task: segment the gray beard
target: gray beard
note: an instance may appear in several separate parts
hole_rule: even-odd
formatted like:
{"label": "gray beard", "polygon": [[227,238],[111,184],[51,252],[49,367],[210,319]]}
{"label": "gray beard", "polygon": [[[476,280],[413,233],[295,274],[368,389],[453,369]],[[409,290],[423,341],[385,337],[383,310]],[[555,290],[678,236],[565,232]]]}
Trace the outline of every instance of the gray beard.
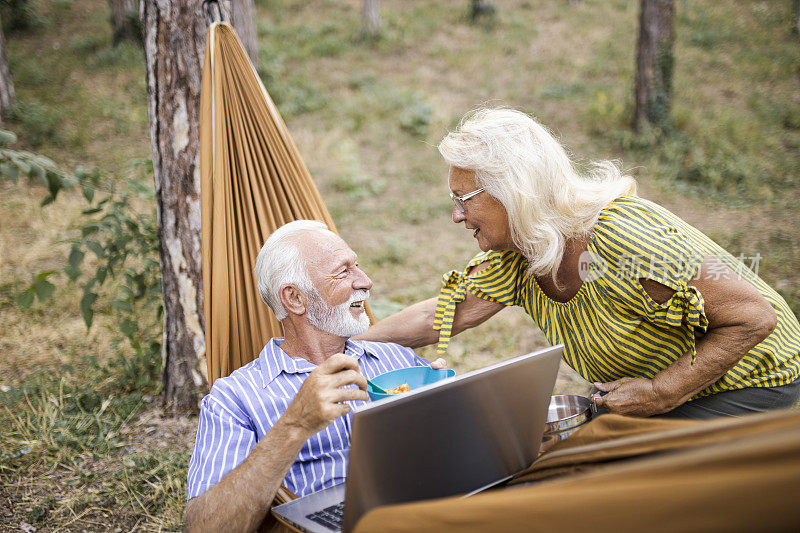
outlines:
{"label": "gray beard", "polygon": [[357,318],[353,316],[349,309],[353,301],[366,300],[369,295],[369,291],[355,291],[348,301],[330,308],[316,291],[312,290],[308,297],[308,318],[312,325],[318,329],[336,336],[347,338],[364,333],[369,329],[369,318],[365,311]]}

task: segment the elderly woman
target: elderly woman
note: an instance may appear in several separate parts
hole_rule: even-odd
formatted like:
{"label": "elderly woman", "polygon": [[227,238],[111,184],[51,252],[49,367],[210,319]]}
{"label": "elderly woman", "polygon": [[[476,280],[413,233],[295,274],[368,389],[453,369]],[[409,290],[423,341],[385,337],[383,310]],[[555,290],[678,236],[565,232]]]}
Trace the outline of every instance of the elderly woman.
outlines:
{"label": "elderly woman", "polygon": [[662,207],[635,195],[635,182],[610,162],[596,163],[587,176],[579,175],[563,148],[544,127],[525,114],[509,109],[482,109],[467,117],[456,132],[448,134],[438,147],[449,167],[449,186],[454,203],[453,222],[466,224],[482,252],[470,261],[465,271],[448,273],[439,296],[414,305],[375,324],[364,337],[416,347],[439,342],[439,352],[445,351],[450,336],[480,324],[506,306],[523,306],[552,344],[564,343],[566,363],[606,394],[596,402],[610,412],[641,416],[659,415],[699,418],[733,415],[791,406],[800,393],[800,324],[782,297],[710,238]]}

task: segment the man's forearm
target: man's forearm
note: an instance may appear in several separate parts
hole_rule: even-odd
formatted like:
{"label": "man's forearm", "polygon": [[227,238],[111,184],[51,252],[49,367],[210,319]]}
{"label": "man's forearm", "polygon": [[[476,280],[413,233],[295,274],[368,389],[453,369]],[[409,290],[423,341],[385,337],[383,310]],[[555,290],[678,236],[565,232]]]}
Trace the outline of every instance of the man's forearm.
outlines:
{"label": "man's forearm", "polygon": [[270,510],[272,502],[277,491],[307,438],[305,434],[297,428],[279,420],[267,434],[253,449],[245,460],[218,483],[202,494],[186,502],[186,530],[190,532],[219,531],[234,532],[255,530]]}

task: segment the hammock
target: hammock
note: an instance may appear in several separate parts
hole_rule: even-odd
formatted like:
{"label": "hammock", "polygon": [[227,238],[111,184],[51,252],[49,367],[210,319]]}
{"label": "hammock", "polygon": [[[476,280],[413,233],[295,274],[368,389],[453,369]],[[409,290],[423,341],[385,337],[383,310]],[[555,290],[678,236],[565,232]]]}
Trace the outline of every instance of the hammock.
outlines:
{"label": "hammock", "polygon": [[487,531],[555,531],[614,532],[800,531],[800,507],[797,503],[797,488],[800,483],[800,411],[792,410],[705,421],[643,419],[611,415],[601,416],[556,446],[525,471],[516,476],[511,489],[489,491],[466,499],[458,497],[379,507],[366,514],[356,525],[355,533],[378,531],[386,533],[480,533]]}
{"label": "hammock", "polygon": [[256,256],[267,237],[282,224],[299,219],[313,219],[325,222],[335,232],[333,221],[281,117],[249,60],[232,27],[223,21],[210,24],[207,40],[201,88],[200,141],[201,167],[202,252],[207,379],[210,387],[214,381],[256,358],[269,338],[282,335],[282,328],[270,309],[261,301],[252,271]]}

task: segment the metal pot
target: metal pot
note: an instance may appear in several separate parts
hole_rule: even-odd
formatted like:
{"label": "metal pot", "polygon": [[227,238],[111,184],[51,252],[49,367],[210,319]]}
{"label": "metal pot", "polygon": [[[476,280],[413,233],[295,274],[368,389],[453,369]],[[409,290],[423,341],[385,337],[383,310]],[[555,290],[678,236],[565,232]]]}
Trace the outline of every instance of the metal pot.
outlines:
{"label": "metal pot", "polygon": [[547,451],[558,442],[565,439],[592,418],[591,401],[586,397],[575,395],[553,395],[550,401],[544,434],[542,441],[541,452]]}

